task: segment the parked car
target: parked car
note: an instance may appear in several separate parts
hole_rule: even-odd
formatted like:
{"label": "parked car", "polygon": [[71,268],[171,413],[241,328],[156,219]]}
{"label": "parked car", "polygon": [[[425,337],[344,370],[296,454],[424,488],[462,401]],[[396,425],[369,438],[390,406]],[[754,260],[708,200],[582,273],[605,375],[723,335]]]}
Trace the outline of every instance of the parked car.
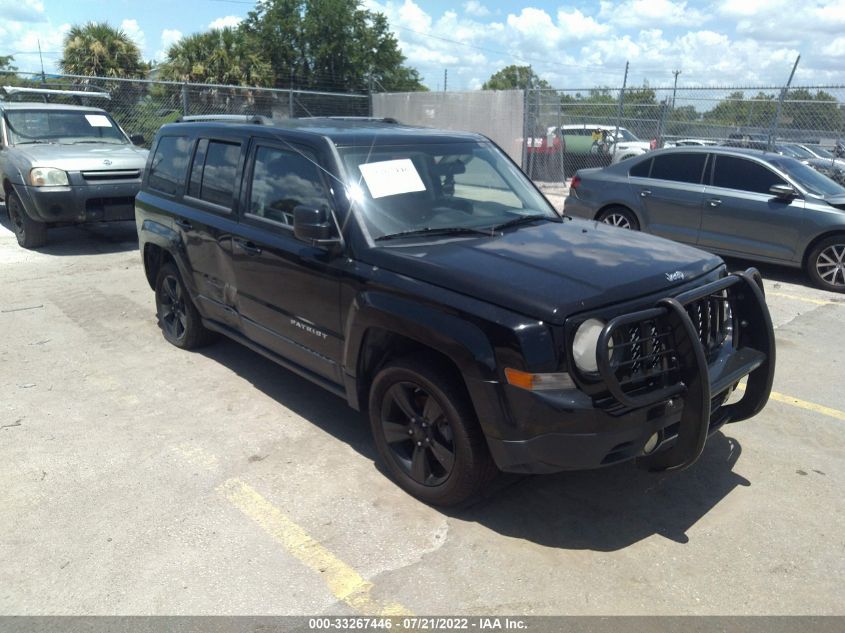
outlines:
{"label": "parked car", "polygon": [[19,245],[25,248],[36,248],[46,244],[48,228],[62,225],[134,219],[134,198],[140,187],[142,173],[148,152],[132,143],[143,144],[143,137],[129,138],[107,112],[99,108],[40,103],[0,102],[0,143],[0,176],[3,184],[2,193],[9,219]]}
{"label": "parked car", "polygon": [[665,147],[676,146],[709,146],[720,145],[719,141],[711,139],[687,138],[683,138],[665,142]]}
{"label": "parked car", "polygon": [[731,133],[723,144],[724,146],[763,150],[767,150],[769,146],[769,138],[764,134]]}
{"label": "parked car", "polygon": [[[165,340],[186,350],[209,342],[212,333],[222,333],[347,400],[352,409],[367,411],[379,457],[388,473],[405,490],[431,504],[457,504],[481,488],[497,470],[532,473],[595,468],[639,457],[650,469],[677,469],[695,462],[710,435],[723,424],[756,415],[767,401],[774,371],[775,349],[771,323],[756,270],[728,274],[718,256],[645,234],[626,234],[604,225],[561,217],[512,161],[492,143],[478,135],[382,123],[312,119],[269,126],[222,123],[179,123],[163,126],[154,142],[136,209],[140,249]],[[748,374],[747,388],[738,404],[724,404],[739,381]]]}
{"label": "parked car", "polygon": [[845,293],[845,188],[797,160],[774,153],[723,147],[689,148],[659,150],[650,155],[604,169],[583,170],[575,174],[565,206],[567,213],[608,223],[625,228],[647,231],[720,254],[803,268],[811,279],[822,288]]}
{"label": "parked car", "polygon": [[616,125],[594,124],[589,124],[569,124],[558,127],[550,127],[548,132],[562,137],[566,149],[567,155],[570,159],[580,157],[584,158],[589,157],[598,158],[602,164],[617,163],[632,157],[640,155],[654,149],[655,141],[642,141],[627,129],[622,127],[618,128],[618,139]]}

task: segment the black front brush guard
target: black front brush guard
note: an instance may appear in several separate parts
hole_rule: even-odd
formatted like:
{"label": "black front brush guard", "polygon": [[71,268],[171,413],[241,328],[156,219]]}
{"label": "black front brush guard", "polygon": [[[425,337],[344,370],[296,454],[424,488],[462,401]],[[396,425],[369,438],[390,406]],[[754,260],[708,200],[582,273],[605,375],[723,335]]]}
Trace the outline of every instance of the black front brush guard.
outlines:
{"label": "black front brush guard", "polygon": [[[743,420],[755,415],[766,405],[772,386],[775,363],[775,343],[772,322],[764,297],[761,276],[755,268],[746,271],[733,274],[675,297],[662,299],[654,308],[618,316],[606,324],[599,337],[597,345],[598,370],[611,395],[622,404],[631,408],[640,408],[667,401],[677,396],[683,399],[683,409],[676,440],[669,448],[646,458],[648,467],[657,470],[675,470],[685,468],[695,462],[702,453],[711,425],[711,398],[733,387],[742,377],[749,375],[743,398],[734,404],[722,406],[718,411],[718,424]],[[627,393],[617,377],[612,363],[611,352],[614,334],[622,327],[648,320],[658,320],[666,324],[677,365],[677,381],[643,394]],[[732,361],[722,367],[710,368],[697,330],[685,308],[689,304],[722,291],[730,293],[738,344],[732,355]]]}

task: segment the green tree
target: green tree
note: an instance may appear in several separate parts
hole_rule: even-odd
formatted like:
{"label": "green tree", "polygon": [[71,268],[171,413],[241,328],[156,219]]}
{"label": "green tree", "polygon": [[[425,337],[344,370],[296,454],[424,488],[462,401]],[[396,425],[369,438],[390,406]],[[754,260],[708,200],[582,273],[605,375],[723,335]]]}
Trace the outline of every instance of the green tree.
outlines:
{"label": "green tree", "polygon": [[111,26],[106,22],[89,22],[84,25],[73,25],[64,37],[63,54],[58,63],[59,67],[64,73],[91,76],[114,77],[142,77],[148,69],[148,65],[143,62],[139,48],[123,30]]}
{"label": "green tree", "polygon": [[293,82],[299,87],[310,88],[361,90],[366,88],[371,78],[386,90],[424,90],[416,71],[404,65],[405,58],[383,15],[362,8],[359,0],[265,0],[249,13],[240,28],[254,41],[269,61],[272,68],[274,86],[287,87]]}
{"label": "green tree", "polygon": [[240,30],[227,27],[219,30],[214,30],[189,36],[172,45],[167,52],[167,56],[161,67],[161,75],[165,79],[198,83],[211,83],[256,86],[272,86],[273,75],[271,67],[253,40]]}
{"label": "green tree", "polygon": [[11,72],[17,70],[17,67],[12,65],[14,57],[10,55],[8,56],[0,56],[0,71]]}
{"label": "green tree", "polygon": [[531,66],[524,66],[510,65],[494,73],[482,86],[482,90],[499,90],[520,89],[524,90],[529,88],[544,89],[552,89],[551,85],[546,81],[539,78],[533,70]]}
{"label": "green tree", "polygon": [[834,96],[823,90],[819,90],[814,94],[804,88],[798,88],[788,92],[783,105],[781,127],[785,127],[809,130],[840,130],[843,124],[843,115],[840,110],[840,105]]}

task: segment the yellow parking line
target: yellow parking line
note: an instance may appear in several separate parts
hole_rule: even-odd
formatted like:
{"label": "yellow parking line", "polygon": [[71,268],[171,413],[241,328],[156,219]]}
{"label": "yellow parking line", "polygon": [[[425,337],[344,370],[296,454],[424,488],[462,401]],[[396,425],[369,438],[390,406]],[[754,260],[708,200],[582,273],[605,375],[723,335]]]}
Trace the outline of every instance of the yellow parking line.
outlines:
{"label": "yellow parking line", "polygon": [[[845,412],[829,407],[800,399],[773,391],[770,395],[770,399],[779,402],[794,406],[803,409],[845,421]],[[736,391],[745,391],[745,384],[739,384]]]}
{"label": "yellow parking line", "polygon": [[412,615],[409,610],[397,603],[379,603],[370,595],[374,585],[362,577],[350,566],[338,558],[254,489],[240,479],[232,478],[219,485],[218,490],[240,511],[255,522],[288,552],[312,570],[319,573],[333,595],[357,611],[369,615],[391,616]]}
{"label": "yellow parking line", "polygon": [[818,305],[845,305],[843,302],[826,300],[816,299],[786,293],[766,291],[766,296],[795,300]]}

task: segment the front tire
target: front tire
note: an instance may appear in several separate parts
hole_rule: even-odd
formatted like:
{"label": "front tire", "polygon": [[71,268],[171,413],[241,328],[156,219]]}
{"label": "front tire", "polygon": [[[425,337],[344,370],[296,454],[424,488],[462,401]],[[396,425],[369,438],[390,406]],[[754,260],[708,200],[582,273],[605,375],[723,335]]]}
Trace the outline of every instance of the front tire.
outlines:
{"label": "front tire", "polygon": [[816,245],[808,255],[806,263],[806,271],[808,275],[818,287],[835,292],[845,293],[845,234],[830,237],[823,240]]}
{"label": "front tire", "polygon": [[11,190],[6,198],[6,206],[8,216],[18,243],[22,248],[33,249],[43,246],[47,240],[47,228],[45,224],[31,219],[27,214],[19,198],[15,192]]}
{"label": "front tire", "polygon": [[640,230],[639,222],[633,212],[623,206],[616,205],[607,208],[601,211],[596,218],[600,222],[621,228],[637,231]]}
{"label": "front tire", "polygon": [[442,506],[456,505],[474,496],[491,480],[497,471],[487,448],[485,438],[465,393],[450,380],[451,372],[438,370],[438,366],[408,358],[390,363],[377,374],[372,384],[369,400],[369,417],[376,447],[382,462],[395,482],[410,494],[427,503]]}
{"label": "front tire", "polygon": [[203,346],[211,342],[214,338],[213,333],[203,326],[201,318],[193,303],[176,267],[173,263],[168,262],[162,266],[157,276],[155,293],[158,321],[165,339],[177,347],[188,350]]}

